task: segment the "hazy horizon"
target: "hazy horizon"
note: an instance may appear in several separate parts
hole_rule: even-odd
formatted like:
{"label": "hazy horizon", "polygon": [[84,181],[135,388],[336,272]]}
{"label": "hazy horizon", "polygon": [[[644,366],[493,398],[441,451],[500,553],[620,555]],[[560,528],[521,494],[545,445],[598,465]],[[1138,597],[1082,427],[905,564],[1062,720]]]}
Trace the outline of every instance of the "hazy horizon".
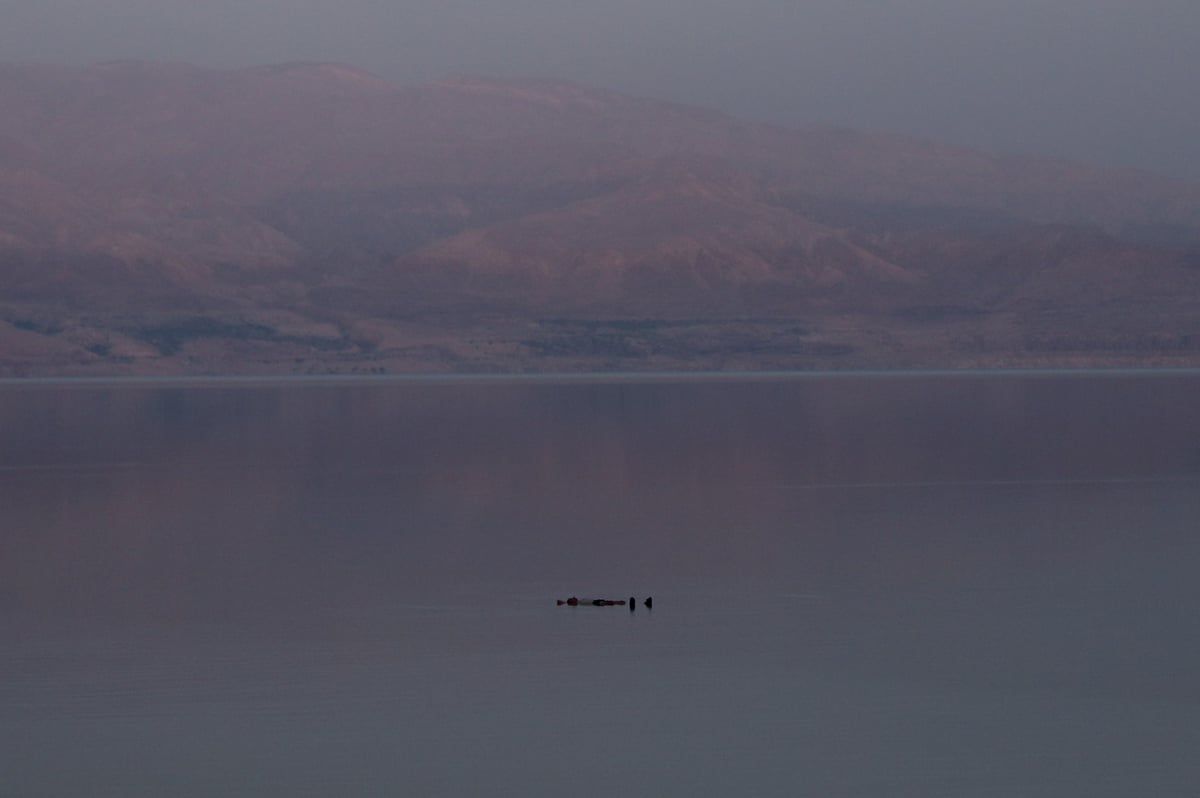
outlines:
{"label": "hazy horizon", "polygon": [[905,4],[756,0],[736,8],[708,0],[604,0],[568,7],[542,0],[470,0],[346,1],[337,7],[286,0],[193,4],[175,0],[75,0],[49,8],[29,0],[5,0],[0,60],[87,63],[127,59],[170,60],[226,69],[291,61],[332,61],[351,64],[403,83],[460,73],[558,78],[666,100],[717,108],[743,117],[789,125],[820,124],[896,132],[987,150],[1052,156],[1148,169],[1179,177],[1200,178],[1200,108],[1191,101],[1193,76],[1200,71],[1200,52],[1190,44],[1200,26],[1200,5],[1172,0],[1157,2],[1153,11],[1115,0],[990,0],[965,6],[945,0],[914,0]]}

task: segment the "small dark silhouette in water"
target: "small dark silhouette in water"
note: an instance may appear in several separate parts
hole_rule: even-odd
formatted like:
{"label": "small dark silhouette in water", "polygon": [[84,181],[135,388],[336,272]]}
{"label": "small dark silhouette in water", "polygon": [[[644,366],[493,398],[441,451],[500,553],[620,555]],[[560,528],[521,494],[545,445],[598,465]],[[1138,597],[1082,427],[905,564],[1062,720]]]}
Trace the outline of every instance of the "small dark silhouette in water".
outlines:
{"label": "small dark silhouette in water", "polygon": [[565,600],[559,598],[556,602],[558,606],[566,605],[571,606],[625,606],[626,600],[591,599],[581,599],[573,596]]}
{"label": "small dark silhouette in water", "polygon": [[[580,599],[573,595],[569,599],[556,599],[556,604],[561,607],[565,605],[569,607],[623,607],[628,604],[630,613],[637,609],[637,599],[629,595],[629,601],[622,599]],[[654,596],[646,596],[646,600],[642,601],[648,610],[654,609]]]}
{"label": "small dark silhouette in water", "polygon": [[[631,596],[627,601],[623,599],[617,600],[580,598],[573,596],[567,599],[557,599],[555,603],[559,606],[628,606],[631,612],[636,609],[636,598]],[[648,597],[642,602],[647,609],[652,609],[653,605],[653,597]]]}

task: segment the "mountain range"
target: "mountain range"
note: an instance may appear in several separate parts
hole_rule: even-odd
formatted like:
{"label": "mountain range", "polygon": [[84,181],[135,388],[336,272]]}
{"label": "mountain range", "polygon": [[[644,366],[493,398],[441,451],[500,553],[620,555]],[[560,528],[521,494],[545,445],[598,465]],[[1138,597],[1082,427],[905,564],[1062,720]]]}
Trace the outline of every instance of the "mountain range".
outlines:
{"label": "mountain range", "polygon": [[461,77],[404,86],[340,64],[295,64],[226,71],[157,63],[112,63],[86,67],[21,64],[0,67],[0,375],[240,374],[950,367],[1200,364],[1200,186],[1155,175],[1040,158],[989,154],[893,135],[821,127],[790,129],[748,122],[717,113],[552,81]]}

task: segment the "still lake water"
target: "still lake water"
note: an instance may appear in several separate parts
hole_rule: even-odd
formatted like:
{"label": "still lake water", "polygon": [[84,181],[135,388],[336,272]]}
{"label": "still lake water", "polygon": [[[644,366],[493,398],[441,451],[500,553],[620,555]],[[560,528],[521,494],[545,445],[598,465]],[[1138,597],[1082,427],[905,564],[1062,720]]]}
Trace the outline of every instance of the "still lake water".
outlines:
{"label": "still lake water", "polygon": [[[0,386],[0,796],[84,796],[1196,796],[1200,784],[1200,374],[852,375],[700,380],[415,380],[240,384],[8,384]],[[570,595],[655,596],[654,609],[556,607]]]}

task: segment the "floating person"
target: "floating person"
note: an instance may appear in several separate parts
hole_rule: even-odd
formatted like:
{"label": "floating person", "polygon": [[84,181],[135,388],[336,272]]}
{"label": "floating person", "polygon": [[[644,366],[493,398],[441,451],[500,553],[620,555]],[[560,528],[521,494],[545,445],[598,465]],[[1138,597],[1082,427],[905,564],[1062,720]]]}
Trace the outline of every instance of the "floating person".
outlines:
{"label": "floating person", "polygon": [[[567,599],[557,599],[555,603],[559,606],[626,606],[626,600],[592,599],[582,599],[573,596]],[[632,596],[629,603],[633,603]]]}

